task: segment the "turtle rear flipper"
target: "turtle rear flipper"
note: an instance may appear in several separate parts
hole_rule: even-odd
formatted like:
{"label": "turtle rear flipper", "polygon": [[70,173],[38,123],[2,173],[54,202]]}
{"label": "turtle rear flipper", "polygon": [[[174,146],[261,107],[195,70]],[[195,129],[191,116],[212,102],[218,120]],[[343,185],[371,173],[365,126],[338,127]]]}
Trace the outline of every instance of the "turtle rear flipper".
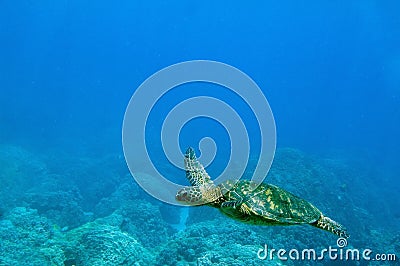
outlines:
{"label": "turtle rear flipper", "polygon": [[347,238],[351,237],[350,236],[347,231],[345,227],[331,219],[322,215],[321,216],[316,222],[310,224],[316,227],[330,232],[340,237]]}

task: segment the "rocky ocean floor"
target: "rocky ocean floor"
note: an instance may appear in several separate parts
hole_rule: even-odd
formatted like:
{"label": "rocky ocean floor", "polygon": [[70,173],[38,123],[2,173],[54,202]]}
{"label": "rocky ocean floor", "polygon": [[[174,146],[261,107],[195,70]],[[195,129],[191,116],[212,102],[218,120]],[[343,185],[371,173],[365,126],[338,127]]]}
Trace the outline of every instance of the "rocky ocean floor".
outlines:
{"label": "rocky ocean floor", "polygon": [[[258,250],[266,245],[272,249],[301,249],[313,248],[318,251],[331,246],[336,248],[336,236],[309,226],[254,226],[239,223],[221,215],[218,210],[207,207],[180,208],[161,203],[153,199],[139,188],[129,173],[121,155],[110,155],[102,158],[78,157],[53,153],[38,154],[17,146],[1,145],[0,150],[0,265],[220,265],[303,265],[312,263],[303,261],[273,259],[261,260],[257,257]],[[385,175],[389,175],[362,161],[340,160],[332,156],[328,158],[315,158],[298,150],[285,148],[278,150],[274,163],[266,182],[278,185],[297,195],[309,200],[328,216],[344,224],[350,233],[347,248],[371,249],[375,253],[396,253],[398,263],[400,252],[400,213],[398,207],[399,188],[385,184]],[[330,260],[313,261],[312,265],[348,265],[381,265],[383,262]],[[386,262],[389,266],[394,262]]]}

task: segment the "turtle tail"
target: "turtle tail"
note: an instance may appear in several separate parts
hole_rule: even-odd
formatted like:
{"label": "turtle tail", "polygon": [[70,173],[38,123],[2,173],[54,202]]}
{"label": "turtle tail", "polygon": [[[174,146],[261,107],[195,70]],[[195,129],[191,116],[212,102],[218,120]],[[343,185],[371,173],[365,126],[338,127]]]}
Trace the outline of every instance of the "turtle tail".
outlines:
{"label": "turtle tail", "polygon": [[322,215],[321,215],[319,219],[315,222],[312,225],[316,227],[330,232],[340,237],[347,238],[351,237],[350,236],[347,232],[346,228],[340,224],[329,218]]}

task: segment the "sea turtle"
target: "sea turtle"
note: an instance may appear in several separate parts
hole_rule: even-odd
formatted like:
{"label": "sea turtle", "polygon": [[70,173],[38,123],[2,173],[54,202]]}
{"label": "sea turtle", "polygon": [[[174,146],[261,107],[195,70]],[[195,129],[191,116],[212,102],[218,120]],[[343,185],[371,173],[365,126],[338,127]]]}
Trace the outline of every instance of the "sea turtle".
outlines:
{"label": "sea turtle", "polygon": [[185,154],[185,164],[186,176],[192,186],[184,188],[178,191],[176,195],[177,201],[185,203],[187,205],[206,205],[218,208],[224,214],[236,220],[246,223],[258,225],[284,225],[309,224],[313,226],[330,232],[340,237],[348,238],[349,235],[343,226],[322,214],[314,205],[274,185],[264,183],[258,184],[249,180],[240,180],[236,182],[228,180],[216,186],[212,181],[202,165],[196,157],[193,149],[189,148]]}

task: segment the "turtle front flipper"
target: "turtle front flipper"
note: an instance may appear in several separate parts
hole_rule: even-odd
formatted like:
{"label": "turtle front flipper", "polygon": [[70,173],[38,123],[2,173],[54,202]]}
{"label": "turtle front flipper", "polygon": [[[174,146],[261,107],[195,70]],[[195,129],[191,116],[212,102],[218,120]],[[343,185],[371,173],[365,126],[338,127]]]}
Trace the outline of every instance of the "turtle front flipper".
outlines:
{"label": "turtle front flipper", "polygon": [[196,157],[194,150],[190,147],[186,151],[185,155],[184,162],[186,174],[186,178],[188,179],[192,186],[196,186],[213,185],[213,182],[201,163],[200,163]]}
{"label": "turtle front flipper", "polygon": [[250,198],[248,197],[240,197],[239,199],[235,200],[226,201],[221,204],[221,208],[228,208],[239,209],[243,203],[247,201]]}
{"label": "turtle front flipper", "polygon": [[233,208],[235,209],[240,206],[243,202],[242,198],[241,200],[229,201],[224,202],[221,204],[221,208]]}
{"label": "turtle front flipper", "polygon": [[248,207],[246,203],[250,198],[251,197],[241,197],[240,199],[227,201],[223,202],[220,207],[220,211],[227,216],[240,221],[243,222],[247,223],[258,224],[258,215],[256,219],[252,219],[255,218],[250,214],[254,211]]}
{"label": "turtle front flipper", "polygon": [[243,206],[243,199],[238,200],[226,201],[221,204],[220,209],[221,212],[229,217],[246,223],[249,218],[249,214],[248,216],[247,213],[243,211],[241,207]]}
{"label": "turtle front flipper", "polygon": [[351,237],[350,236],[347,231],[345,227],[333,220],[329,218],[322,215],[321,215],[319,219],[315,222],[310,225],[312,225],[316,227],[330,232],[340,237],[347,238]]}

